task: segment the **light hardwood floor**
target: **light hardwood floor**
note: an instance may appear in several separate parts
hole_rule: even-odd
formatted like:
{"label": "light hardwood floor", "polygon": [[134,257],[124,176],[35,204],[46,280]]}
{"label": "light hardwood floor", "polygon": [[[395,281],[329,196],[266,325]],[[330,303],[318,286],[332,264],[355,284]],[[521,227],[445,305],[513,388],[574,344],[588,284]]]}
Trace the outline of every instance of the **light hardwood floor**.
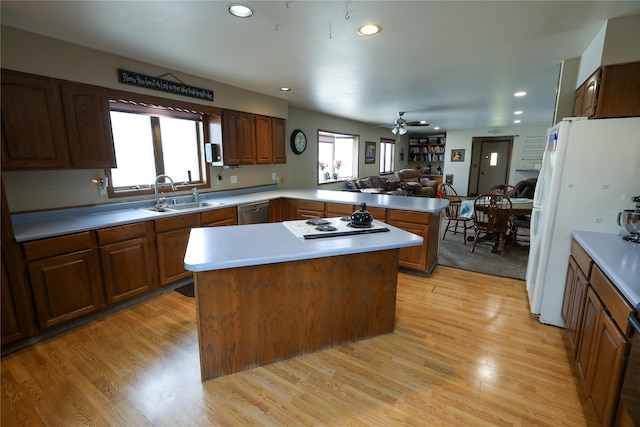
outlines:
{"label": "light hardwood floor", "polygon": [[461,426],[591,426],[590,420],[585,418],[559,329],[541,324],[529,314],[524,282],[440,267],[430,279],[399,274],[395,333],[328,350],[325,350],[201,383],[194,301],[172,291],[3,358],[1,364],[2,386],[1,426],[43,425],[150,426],[238,426],[255,425],[278,426],[316,425],[329,426]]}

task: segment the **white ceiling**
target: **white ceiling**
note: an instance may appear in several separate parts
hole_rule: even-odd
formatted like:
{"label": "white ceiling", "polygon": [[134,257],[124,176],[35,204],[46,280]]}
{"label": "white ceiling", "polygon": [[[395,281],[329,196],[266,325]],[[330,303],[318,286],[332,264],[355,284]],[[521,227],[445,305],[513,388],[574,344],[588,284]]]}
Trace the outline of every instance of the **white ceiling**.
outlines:
{"label": "white ceiling", "polygon": [[[143,61],[257,92],[286,99],[294,106],[373,124],[391,123],[400,111],[406,111],[406,120],[424,120],[446,131],[472,128],[512,126],[514,110],[523,110],[522,125],[551,125],[559,67],[562,60],[580,56],[608,19],[640,12],[640,1],[242,1],[255,10],[255,15],[247,19],[234,18],[227,11],[228,1],[4,1],[0,2],[2,24]],[[374,22],[382,26],[382,32],[374,37],[361,37],[355,32],[361,24]],[[513,93],[519,89],[529,93],[525,98],[514,98]],[[283,86],[292,88],[287,94],[278,90]]]}

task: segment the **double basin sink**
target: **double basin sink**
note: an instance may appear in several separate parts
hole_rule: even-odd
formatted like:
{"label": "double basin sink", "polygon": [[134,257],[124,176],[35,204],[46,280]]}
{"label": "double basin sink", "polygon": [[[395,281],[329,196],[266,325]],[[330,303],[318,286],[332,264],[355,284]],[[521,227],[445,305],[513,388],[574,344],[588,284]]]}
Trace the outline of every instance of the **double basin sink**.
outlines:
{"label": "double basin sink", "polygon": [[155,213],[166,213],[173,212],[186,211],[218,206],[222,205],[224,203],[217,202],[203,201],[198,202],[187,202],[172,204],[167,204],[160,207],[153,206],[149,207],[141,208],[144,210]]}

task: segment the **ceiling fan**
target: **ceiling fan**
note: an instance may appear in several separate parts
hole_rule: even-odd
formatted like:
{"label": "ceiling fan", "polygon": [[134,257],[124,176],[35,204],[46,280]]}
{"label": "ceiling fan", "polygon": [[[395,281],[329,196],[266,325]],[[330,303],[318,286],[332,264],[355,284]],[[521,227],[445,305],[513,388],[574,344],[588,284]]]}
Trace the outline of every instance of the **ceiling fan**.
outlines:
{"label": "ceiling fan", "polygon": [[398,117],[394,122],[392,126],[391,131],[394,135],[398,134],[403,135],[407,133],[407,126],[429,126],[429,124],[424,121],[414,121],[410,122],[403,118],[404,112],[399,112]]}

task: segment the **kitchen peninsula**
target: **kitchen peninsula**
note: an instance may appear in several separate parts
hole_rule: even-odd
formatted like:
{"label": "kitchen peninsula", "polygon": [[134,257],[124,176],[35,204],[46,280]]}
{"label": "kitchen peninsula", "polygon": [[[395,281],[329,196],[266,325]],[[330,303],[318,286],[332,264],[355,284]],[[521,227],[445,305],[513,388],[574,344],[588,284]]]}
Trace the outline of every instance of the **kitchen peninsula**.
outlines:
{"label": "kitchen peninsula", "polygon": [[194,272],[199,344],[202,380],[232,373],[310,352],[391,332],[394,328],[399,248],[422,245],[423,238],[389,225],[376,222],[389,230],[388,232],[308,239],[298,237],[282,223],[192,229],[185,257],[185,268]]}

